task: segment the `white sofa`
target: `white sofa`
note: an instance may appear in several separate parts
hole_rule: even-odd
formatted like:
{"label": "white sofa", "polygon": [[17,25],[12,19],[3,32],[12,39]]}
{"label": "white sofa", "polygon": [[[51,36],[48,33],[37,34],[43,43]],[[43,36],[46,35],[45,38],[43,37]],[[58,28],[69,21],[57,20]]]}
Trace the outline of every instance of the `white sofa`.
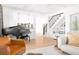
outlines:
{"label": "white sofa", "polygon": [[79,47],[74,46],[70,45],[67,44],[67,37],[63,36],[61,37],[59,37],[58,40],[58,48],[67,53],[73,55],[79,55]]}

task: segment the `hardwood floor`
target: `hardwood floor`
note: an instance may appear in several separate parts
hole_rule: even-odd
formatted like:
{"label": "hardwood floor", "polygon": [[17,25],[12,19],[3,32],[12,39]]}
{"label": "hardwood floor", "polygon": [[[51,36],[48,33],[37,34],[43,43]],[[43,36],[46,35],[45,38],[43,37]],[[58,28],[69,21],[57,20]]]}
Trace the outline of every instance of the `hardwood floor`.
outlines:
{"label": "hardwood floor", "polygon": [[44,36],[38,36],[34,39],[31,39],[29,43],[29,41],[26,41],[26,50],[37,49],[35,48],[40,48],[48,46],[56,46],[57,42],[56,39],[50,37]]}

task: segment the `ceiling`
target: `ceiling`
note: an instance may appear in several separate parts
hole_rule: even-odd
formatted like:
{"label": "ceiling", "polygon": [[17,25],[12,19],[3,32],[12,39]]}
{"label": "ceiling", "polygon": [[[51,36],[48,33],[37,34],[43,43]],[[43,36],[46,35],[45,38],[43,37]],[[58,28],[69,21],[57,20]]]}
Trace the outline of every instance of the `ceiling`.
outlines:
{"label": "ceiling", "polygon": [[79,6],[79,5],[75,4],[3,4],[3,6],[11,7],[24,10],[34,12],[45,14],[49,14],[54,13],[60,10],[63,10],[64,8],[71,7]]}

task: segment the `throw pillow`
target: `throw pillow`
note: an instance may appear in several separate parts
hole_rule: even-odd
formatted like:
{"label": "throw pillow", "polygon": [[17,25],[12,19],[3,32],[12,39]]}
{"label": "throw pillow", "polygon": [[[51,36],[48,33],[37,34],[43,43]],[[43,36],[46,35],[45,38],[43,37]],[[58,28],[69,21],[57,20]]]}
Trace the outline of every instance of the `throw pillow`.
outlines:
{"label": "throw pillow", "polygon": [[68,44],[75,46],[79,46],[79,33],[73,32],[69,33],[68,33],[67,37],[68,35]]}

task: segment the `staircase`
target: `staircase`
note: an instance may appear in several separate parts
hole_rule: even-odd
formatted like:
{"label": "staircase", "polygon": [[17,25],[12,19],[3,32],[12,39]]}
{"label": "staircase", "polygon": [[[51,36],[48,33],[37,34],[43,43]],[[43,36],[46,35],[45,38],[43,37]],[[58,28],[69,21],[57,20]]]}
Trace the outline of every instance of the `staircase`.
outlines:
{"label": "staircase", "polygon": [[[53,36],[57,38],[58,37],[61,35],[64,35],[65,33],[65,17],[63,13],[58,13],[60,14],[53,15],[50,19],[46,25],[45,23],[45,26],[43,28],[43,33],[44,35],[48,35],[52,37]],[[45,32],[44,30],[45,28]]]}
{"label": "staircase", "polygon": [[49,21],[49,26],[50,28],[54,26],[53,25],[58,21],[56,20],[60,20],[59,19],[62,15],[64,13],[60,13],[60,14],[53,15]]}

